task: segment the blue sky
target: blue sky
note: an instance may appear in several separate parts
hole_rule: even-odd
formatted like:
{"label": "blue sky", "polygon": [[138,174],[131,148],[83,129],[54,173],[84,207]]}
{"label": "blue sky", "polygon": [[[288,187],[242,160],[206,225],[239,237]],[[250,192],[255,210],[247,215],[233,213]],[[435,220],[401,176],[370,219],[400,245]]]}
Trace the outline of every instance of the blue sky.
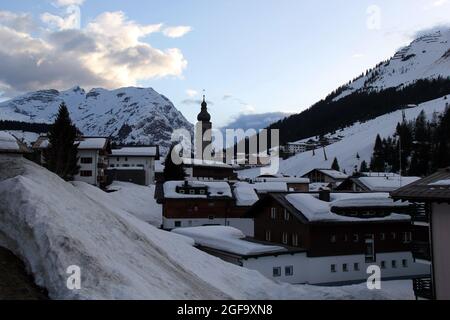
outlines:
{"label": "blue sky", "polygon": [[[162,25],[158,32],[143,32],[120,47],[127,50],[145,43],[149,47],[139,57],[148,64],[140,70],[137,66],[125,76],[118,61],[125,61],[117,55],[106,61],[92,60],[86,52],[82,63],[87,64],[88,73],[70,77],[64,81],[47,82],[36,80],[30,81],[29,89],[50,85],[58,86],[62,89],[78,84],[87,87],[99,85],[110,87],[130,85],[150,86],[169,97],[190,121],[194,122],[199,106],[190,102],[200,99],[204,88],[211,103],[210,111],[217,126],[225,125],[231,119],[243,113],[299,112],[341,85],[382,60],[389,58],[400,47],[408,43],[418,31],[448,23],[450,15],[450,0],[401,0],[389,1],[341,0],[319,1],[284,0],[126,0],[84,0],[18,0],[1,3],[0,12],[27,13],[39,23],[25,30],[34,39],[47,39],[63,29],[71,29],[50,16],[68,17],[68,2],[78,6],[81,14],[81,30],[88,30],[87,26],[106,12],[123,12],[120,31],[131,32],[136,29],[122,29],[125,22],[134,26]],[[17,79],[0,79],[0,90],[3,81],[3,92],[19,92],[29,88],[16,85]],[[175,38],[165,34],[166,27],[188,27],[181,36]],[[154,67],[151,48],[161,50],[160,64]],[[51,54],[41,48],[34,55],[43,55],[39,62],[50,59]],[[108,63],[114,63],[114,76],[105,75]],[[92,40],[104,43],[99,32]],[[43,13],[49,13],[50,19],[43,19]],[[67,58],[67,64],[71,64],[74,56]],[[98,81],[88,79],[93,74]],[[173,47],[178,51],[165,52]],[[58,72],[45,70],[52,75]],[[54,25],[43,27],[45,23]]]}

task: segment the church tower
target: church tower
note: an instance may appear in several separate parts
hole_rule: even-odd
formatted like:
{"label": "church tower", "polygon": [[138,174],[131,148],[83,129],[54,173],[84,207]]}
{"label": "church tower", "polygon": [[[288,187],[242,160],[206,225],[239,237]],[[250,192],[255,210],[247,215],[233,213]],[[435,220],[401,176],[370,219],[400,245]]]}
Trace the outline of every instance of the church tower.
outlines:
{"label": "church tower", "polygon": [[195,135],[196,151],[196,158],[201,160],[208,159],[212,158],[211,151],[211,147],[207,148],[212,144],[212,135],[211,128],[212,130],[211,116],[208,112],[207,107],[207,103],[204,94],[203,98],[203,102],[201,104],[201,111],[198,115],[197,119],[198,121],[196,125]]}

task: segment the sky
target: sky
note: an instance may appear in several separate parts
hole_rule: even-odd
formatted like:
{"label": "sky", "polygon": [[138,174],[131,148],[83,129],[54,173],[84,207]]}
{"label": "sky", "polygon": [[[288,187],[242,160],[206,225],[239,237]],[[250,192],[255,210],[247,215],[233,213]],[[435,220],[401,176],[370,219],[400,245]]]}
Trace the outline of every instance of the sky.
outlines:
{"label": "sky", "polygon": [[298,113],[369,68],[390,57],[401,47],[408,44],[418,32],[438,26],[448,26],[450,22],[450,0],[340,0],[318,1],[287,0],[62,0],[0,0],[0,90],[2,100],[29,91],[52,88],[63,90],[79,85],[86,89],[95,87],[116,88],[130,86],[152,87],[169,98],[188,120],[194,123],[199,110],[199,102],[204,91],[209,102],[209,109],[215,126],[221,127],[241,116],[273,112]]}

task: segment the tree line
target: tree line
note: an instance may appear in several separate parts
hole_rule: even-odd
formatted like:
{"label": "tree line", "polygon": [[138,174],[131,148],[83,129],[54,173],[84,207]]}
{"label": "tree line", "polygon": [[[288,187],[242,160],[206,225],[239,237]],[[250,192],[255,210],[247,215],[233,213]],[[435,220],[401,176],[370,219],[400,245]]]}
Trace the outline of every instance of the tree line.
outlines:
{"label": "tree line", "polygon": [[450,166],[450,110],[447,102],[447,107],[444,113],[440,114],[436,113],[429,120],[423,110],[415,120],[411,121],[402,120],[404,121],[398,124],[394,135],[384,139],[381,139],[380,134],[376,138],[373,154],[370,165],[370,170],[376,172],[393,172],[405,174],[413,176],[425,176],[435,172],[439,169]]}

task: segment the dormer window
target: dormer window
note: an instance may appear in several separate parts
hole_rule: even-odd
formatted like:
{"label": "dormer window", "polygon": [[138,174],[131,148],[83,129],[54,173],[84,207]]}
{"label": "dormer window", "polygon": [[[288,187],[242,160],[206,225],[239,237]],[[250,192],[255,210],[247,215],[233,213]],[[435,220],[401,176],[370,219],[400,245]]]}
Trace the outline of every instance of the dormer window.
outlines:
{"label": "dormer window", "polygon": [[180,189],[179,192],[181,194],[185,194],[185,190],[184,189]]}
{"label": "dormer window", "polygon": [[189,192],[190,195],[194,195],[195,194],[195,190],[194,189],[190,189]]}
{"label": "dormer window", "polygon": [[201,195],[205,195],[205,190],[200,190],[199,193]]}

